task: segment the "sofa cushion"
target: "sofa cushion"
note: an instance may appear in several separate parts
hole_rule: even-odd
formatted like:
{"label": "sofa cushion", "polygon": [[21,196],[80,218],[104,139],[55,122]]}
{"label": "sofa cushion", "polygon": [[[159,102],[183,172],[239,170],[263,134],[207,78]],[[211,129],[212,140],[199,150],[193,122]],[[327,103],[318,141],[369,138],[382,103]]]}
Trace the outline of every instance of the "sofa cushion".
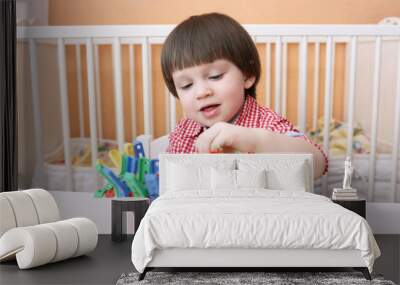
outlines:
{"label": "sofa cushion", "polygon": [[85,254],[91,251],[96,247],[98,239],[98,234],[96,226],[92,221],[86,218],[75,218],[51,223],[25,227],[19,227],[8,230],[0,239],[0,261],[4,260],[8,260],[16,257],[18,265],[20,269],[27,269],[50,263]]}
{"label": "sofa cushion", "polygon": [[93,250],[97,244],[98,234],[96,225],[90,220],[86,218],[77,218],[61,221],[57,221],[60,217],[58,208],[54,199],[48,191],[41,189],[32,189],[28,190],[6,192],[0,193],[0,262],[16,259],[20,269],[30,268],[53,262],[85,254]]}
{"label": "sofa cushion", "polygon": [[30,196],[22,191],[13,191],[7,192],[0,193],[0,195],[7,199],[13,211],[15,221],[17,227],[35,225],[39,223],[39,221],[35,206]]}
{"label": "sofa cushion", "polygon": [[16,221],[13,210],[9,201],[3,194],[2,196],[0,192],[0,215],[1,219],[0,226],[0,237],[7,231],[17,226]]}

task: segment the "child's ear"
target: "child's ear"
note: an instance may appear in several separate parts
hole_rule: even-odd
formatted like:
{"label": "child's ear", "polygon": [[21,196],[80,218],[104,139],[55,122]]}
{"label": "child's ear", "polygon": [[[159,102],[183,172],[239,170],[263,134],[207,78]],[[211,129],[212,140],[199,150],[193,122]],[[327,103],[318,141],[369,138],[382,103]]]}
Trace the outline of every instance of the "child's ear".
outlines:
{"label": "child's ear", "polygon": [[255,80],[255,76],[253,76],[251,77],[245,78],[245,89],[248,89],[252,87],[255,82],[256,78]]}

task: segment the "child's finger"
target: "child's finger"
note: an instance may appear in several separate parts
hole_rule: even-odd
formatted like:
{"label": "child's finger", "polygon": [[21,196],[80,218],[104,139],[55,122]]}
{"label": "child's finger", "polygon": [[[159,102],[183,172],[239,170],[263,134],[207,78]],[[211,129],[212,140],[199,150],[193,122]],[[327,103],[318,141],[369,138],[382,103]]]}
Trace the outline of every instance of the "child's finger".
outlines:
{"label": "child's finger", "polygon": [[211,127],[211,128],[208,129],[199,136],[196,141],[196,146],[197,152],[202,153],[208,153],[211,148],[211,143],[213,140],[215,136],[217,136],[219,129]]}
{"label": "child's finger", "polygon": [[220,131],[214,138],[211,143],[211,150],[216,149],[220,149],[221,151],[224,147],[228,147],[232,146],[232,140],[228,132],[224,131]]}

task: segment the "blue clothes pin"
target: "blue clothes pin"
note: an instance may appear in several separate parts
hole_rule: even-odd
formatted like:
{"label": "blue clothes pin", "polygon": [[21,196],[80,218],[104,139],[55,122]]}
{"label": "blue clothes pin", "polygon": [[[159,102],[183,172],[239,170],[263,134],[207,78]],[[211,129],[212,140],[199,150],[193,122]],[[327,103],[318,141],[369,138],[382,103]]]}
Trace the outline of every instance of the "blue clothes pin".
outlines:
{"label": "blue clothes pin", "polygon": [[120,176],[126,173],[127,171],[128,173],[129,163],[129,156],[125,154],[122,154],[121,159],[121,163]]}
{"label": "blue clothes pin", "polygon": [[152,161],[151,159],[150,166],[150,172],[151,174],[155,174],[159,173],[159,160],[157,159],[153,159]]}
{"label": "blue clothes pin", "polygon": [[110,169],[106,168],[105,167],[104,171],[112,180],[113,184],[117,186],[116,188],[119,190],[120,194],[122,194],[121,197],[128,197],[129,195],[130,190],[126,184],[120,181],[120,180]]}
{"label": "blue clothes pin", "polygon": [[139,141],[134,141],[134,146],[135,158],[137,159],[141,158],[145,158],[144,148],[142,143]]}
{"label": "blue clothes pin", "polygon": [[129,156],[127,158],[127,172],[129,173],[136,174],[137,172],[138,165],[138,161],[135,157]]}
{"label": "blue clothes pin", "polygon": [[96,167],[97,172],[99,172],[114,188],[117,192],[117,196],[120,197],[128,197],[130,191],[128,187],[122,182],[119,179],[113,172],[112,170],[100,164],[97,164]]}
{"label": "blue clothes pin", "polygon": [[146,174],[145,177],[145,182],[148,192],[149,197],[151,201],[152,201],[158,197],[159,195],[159,176],[155,174]]}
{"label": "blue clothes pin", "polygon": [[139,159],[138,166],[137,178],[140,183],[145,184],[144,175],[150,173],[150,159],[144,158],[144,157]]}

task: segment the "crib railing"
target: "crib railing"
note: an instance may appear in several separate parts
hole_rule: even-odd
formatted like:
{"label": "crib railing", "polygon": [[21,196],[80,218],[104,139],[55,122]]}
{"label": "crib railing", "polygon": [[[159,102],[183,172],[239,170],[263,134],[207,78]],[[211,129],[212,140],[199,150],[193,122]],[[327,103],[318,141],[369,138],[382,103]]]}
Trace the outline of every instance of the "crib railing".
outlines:
{"label": "crib railing", "polygon": [[[92,160],[92,166],[96,163],[98,137],[102,138],[102,119],[100,109],[101,104],[99,66],[99,45],[111,45],[112,49],[116,128],[116,136],[119,148],[122,152],[125,140],[124,127],[123,98],[121,66],[121,45],[129,45],[129,82],[131,110],[136,110],[134,45],[140,45],[142,52],[142,71],[144,127],[145,135],[153,135],[152,73],[151,52],[152,44],[162,44],[174,25],[135,25],[133,26],[64,26],[42,27],[19,27],[17,33],[19,41],[28,41],[29,47],[34,117],[36,152],[36,159],[39,165],[43,165],[43,146],[40,116],[39,91],[37,74],[36,45],[42,41],[57,44],[58,71],[61,103],[61,112],[65,162],[68,173],[67,189],[72,189],[72,168],[70,146],[70,134],[65,45],[75,45],[80,136],[84,134],[83,112],[82,71],[80,55],[80,46],[86,46],[87,84],[89,103],[89,114]],[[320,64],[320,47],[325,46],[324,112],[323,148],[329,155],[329,127],[332,116],[332,104],[336,44],[345,44],[348,67],[346,71],[346,86],[348,135],[346,155],[352,157],[355,94],[356,82],[357,44],[362,41],[374,42],[374,58],[372,90],[371,152],[369,158],[369,179],[368,200],[373,201],[376,158],[377,135],[379,109],[382,41],[400,41],[400,26],[370,25],[243,25],[257,44],[265,45],[265,69],[272,72],[265,72],[265,104],[285,116],[287,111],[287,91],[288,45],[293,43],[299,46],[298,114],[297,119],[297,128],[304,133],[307,129],[307,94],[309,88],[307,78],[308,74],[307,69],[308,47],[314,45],[314,50],[312,127],[316,128],[319,92]],[[393,139],[391,177],[391,201],[400,200],[397,189],[400,127],[400,43],[397,58],[397,79],[396,102],[393,108]],[[171,131],[176,123],[175,100],[165,87],[166,105],[166,130]],[[323,177],[323,194],[328,195],[328,174]],[[132,111],[132,134],[137,136],[135,112]],[[274,50],[275,69],[271,70],[272,50]],[[274,77],[274,94],[272,94],[272,73]],[[275,106],[270,106],[273,98]]]}

